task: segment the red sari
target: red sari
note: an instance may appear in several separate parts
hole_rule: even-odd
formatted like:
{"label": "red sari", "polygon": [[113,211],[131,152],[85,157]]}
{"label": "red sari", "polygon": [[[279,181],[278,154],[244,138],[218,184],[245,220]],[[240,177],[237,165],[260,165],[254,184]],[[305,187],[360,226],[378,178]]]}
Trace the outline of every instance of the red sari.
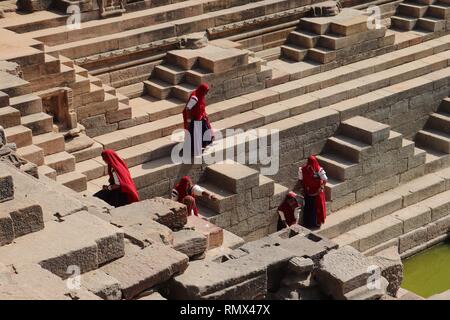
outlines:
{"label": "red sari", "polygon": [[114,178],[112,172],[113,168],[116,173],[120,183],[121,192],[123,192],[127,197],[129,203],[138,202],[139,198],[137,190],[127,166],[125,162],[112,150],[104,150],[102,153],[102,157],[107,164],[108,168],[109,179],[110,183],[114,181]]}
{"label": "red sari", "polygon": [[[296,194],[292,192],[289,192],[286,196],[284,200],[278,208],[278,211],[284,212],[284,216],[286,220],[286,225],[290,226],[296,223],[295,211],[299,206],[299,205],[296,199]],[[293,207],[287,202],[291,199],[295,199],[295,204]]]}
{"label": "red sari", "polygon": [[322,186],[326,183],[317,175],[321,169],[320,165],[315,156],[313,155],[309,157],[306,165],[302,167],[303,185],[305,196],[314,197],[314,206],[316,218],[316,224],[320,225],[324,223],[326,218],[326,204],[325,195]]}
{"label": "red sari", "polygon": [[192,188],[188,187],[193,185],[192,181],[189,176],[184,176],[174,188],[177,191],[178,195],[178,202],[182,203],[187,205],[188,215],[189,216],[193,210],[194,214],[194,215],[198,216],[199,212],[198,208],[197,208],[195,199],[195,195],[191,192]]}

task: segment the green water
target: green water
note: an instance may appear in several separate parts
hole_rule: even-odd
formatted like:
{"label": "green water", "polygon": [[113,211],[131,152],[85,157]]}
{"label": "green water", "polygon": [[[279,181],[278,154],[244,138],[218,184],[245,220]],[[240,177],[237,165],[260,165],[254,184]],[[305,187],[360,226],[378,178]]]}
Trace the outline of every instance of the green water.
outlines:
{"label": "green water", "polygon": [[433,295],[450,289],[450,239],[444,242],[422,252],[403,261],[404,265],[404,279],[401,286],[421,296],[426,298]]}

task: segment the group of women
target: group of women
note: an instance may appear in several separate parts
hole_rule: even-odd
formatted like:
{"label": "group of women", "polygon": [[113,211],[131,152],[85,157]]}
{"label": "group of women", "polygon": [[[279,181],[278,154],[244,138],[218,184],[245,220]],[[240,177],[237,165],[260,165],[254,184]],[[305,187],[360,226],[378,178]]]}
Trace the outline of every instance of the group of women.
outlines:
{"label": "group of women", "polygon": [[[300,195],[290,191],[278,208],[279,219],[278,224],[278,229],[286,228],[294,224],[301,224],[310,228],[320,227],[325,221],[326,215],[326,208],[324,188],[328,178],[315,156],[310,156],[305,165],[299,168],[298,175],[300,190]],[[105,185],[102,189],[94,195],[115,207],[119,207],[139,201],[139,197],[136,187],[126,164],[113,150],[103,150],[102,157],[108,167],[109,185]],[[206,111],[205,97],[209,89],[208,84],[201,84],[190,96],[183,111],[184,129],[190,133],[191,151],[197,152],[203,149],[213,142],[214,136]],[[189,176],[183,176],[172,190],[171,195],[172,200],[185,204],[189,215],[199,215],[199,210],[196,203],[196,197],[206,197],[217,201],[215,196],[207,192],[198,185],[194,184]],[[200,129],[201,137],[198,136]]]}

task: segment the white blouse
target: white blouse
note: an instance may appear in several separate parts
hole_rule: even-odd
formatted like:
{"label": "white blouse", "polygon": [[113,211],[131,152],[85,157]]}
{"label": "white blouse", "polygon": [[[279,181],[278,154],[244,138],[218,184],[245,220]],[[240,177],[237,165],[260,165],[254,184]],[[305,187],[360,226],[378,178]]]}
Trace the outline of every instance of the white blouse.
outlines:
{"label": "white blouse", "polygon": [[[204,190],[203,188],[198,185],[194,185],[191,190],[191,193],[196,196],[200,196],[203,194]],[[174,188],[173,190],[172,188],[171,198],[172,200],[177,201],[178,201],[179,196],[178,191]]]}

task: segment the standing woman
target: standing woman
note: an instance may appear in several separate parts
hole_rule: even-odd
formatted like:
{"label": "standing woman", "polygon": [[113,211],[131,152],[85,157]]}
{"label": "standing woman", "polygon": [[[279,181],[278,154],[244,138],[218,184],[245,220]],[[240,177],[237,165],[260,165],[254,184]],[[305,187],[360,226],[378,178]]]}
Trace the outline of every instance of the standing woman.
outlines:
{"label": "standing woman", "polygon": [[300,205],[296,199],[297,195],[293,192],[289,192],[286,196],[284,200],[278,208],[279,219],[278,222],[277,230],[281,230],[289,227],[294,224],[298,224],[299,218],[299,213]]}
{"label": "standing woman", "polygon": [[320,165],[317,159],[313,154],[308,158],[306,166],[300,167],[298,173],[300,182],[301,190],[304,196],[305,203],[304,208],[304,220],[305,226],[310,228],[319,227],[325,222],[326,214],[326,204],[324,190],[325,185],[328,179],[325,171]]}
{"label": "standing woman", "polygon": [[188,176],[183,176],[179,182],[172,190],[171,197],[172,200],[177,201],[186,205],[188,211],[188,215],[192,215],[199,216],[199,211],[196,202],[195,197],[200,196],[204,196],[209,198],[213,200],[218,200],[215,196],[207,192],[202,188],[198,185],[194,185],[190,177]]}
{"label": "standing woman", "polygon": [[194,155],[201,155],[201,150],[211,144],[214,138],[211,125],[206,112],[206,101],[205,97],[209,90],[209,85],[202,83],[192,92],[186,105],[183,111],[184,129],[188,131],[190,135],[191,148],[191,152],[194,151]]}
{"label": "standing woman", "polygon": [[112,206],[119,207],[139,201],[139,196],[126,164],[113,150],[104,150],[101,155],[104,161],[108,166],[109,181],[109,185],[104,185],[102,190],[93,195],[103,200]]}

